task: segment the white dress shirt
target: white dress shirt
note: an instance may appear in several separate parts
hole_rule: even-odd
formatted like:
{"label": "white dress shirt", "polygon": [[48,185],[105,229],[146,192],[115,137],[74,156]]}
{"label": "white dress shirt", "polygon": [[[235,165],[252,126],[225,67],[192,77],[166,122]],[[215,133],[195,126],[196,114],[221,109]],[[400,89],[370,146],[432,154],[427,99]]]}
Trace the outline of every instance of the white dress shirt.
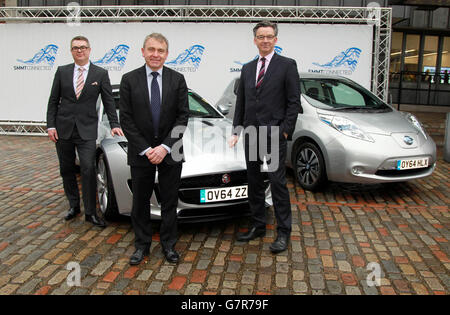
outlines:
{"label": "white dress shirt", "polygon": [[73,80],[73,84],[75,93],[76,93],[77,82],[79,74],[79,70],[80,68],[84,68],[83,77],[84,77],[84,81],[86,84],[86,81],[88,74],[90,63],[89,61],[86,65],[82,66],[75,64]]}
{"label": "white dress shirt", "polygon": [[[271,60],[274,55],[275,51],[271,51],[273,52],[266,56],[265,57],[265,68],[264,70],[266,74],[268,67]],[[256,75],[255,80],[255,86],[257,83],[258,76],[262,65],[261,59],[263,57],[260,55],[258,60],[257,67]]]}
{"label": "white dress shirt", "polygon": [[[149,100],[151,100],[151,85],[153,78],[152,72],[154,72],[146,63],[145,67],[146,69],[147,81],[149,96]],[[159,75],[157,76],[157,80],[160,92],[161,101],[160,103],[162,106],[162,76],[163,68],[162,68],[157,71]],[[167,151],[170,155],[171,150],[167,145],[161,144]],[[140,153],[141,156],[145,155],[145,153],[151,149],[153,148],[149,147]]]}

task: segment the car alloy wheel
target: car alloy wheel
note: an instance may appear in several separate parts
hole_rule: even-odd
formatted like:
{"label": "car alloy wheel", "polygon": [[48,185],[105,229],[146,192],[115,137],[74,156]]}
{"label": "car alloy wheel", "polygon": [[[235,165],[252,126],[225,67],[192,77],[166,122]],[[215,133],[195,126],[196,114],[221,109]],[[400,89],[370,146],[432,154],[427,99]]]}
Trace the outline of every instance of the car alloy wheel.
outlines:
{"label": "car alloy wheel", "polygon": [[300,144],[296,151],[295,166],[296,177],[299,183],[304,189],[313,191],[319,189],[326,180],[325,173],[325,169],[324,162],[322,154],[315,144],[307,142]]}
{"label": "car alloy wheel", "polygon": [[98,157],[97,168],[97,193],[99,205],[100,210],[104,215],[106,219],[110,219],[115,218],[118,214],[117,204],[115,198],[114,191],[110,177],[109,172],[108,165],[105,157],[103,153]]}

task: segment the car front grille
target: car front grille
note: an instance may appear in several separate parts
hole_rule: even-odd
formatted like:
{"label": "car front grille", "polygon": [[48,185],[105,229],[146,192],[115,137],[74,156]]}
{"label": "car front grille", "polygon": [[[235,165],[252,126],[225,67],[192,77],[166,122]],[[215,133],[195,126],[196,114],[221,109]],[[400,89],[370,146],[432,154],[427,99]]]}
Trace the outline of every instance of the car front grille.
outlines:
{"label": "car front grille", "polygon": [[[247,171],[234,171],[236,172],[222,173],[184,178],[181,181],[180,187],[178,192],[179,200],[184,203],[189,204],[206,206],[207,205],[212,205],[220,203],[225,205],[232,203],[243,203],[247,201],[247,199],[240,199],[224,201],[211,202],[206,204],[200,202],[200,190],[204,189],[229,187],[247,185]],[[158,184],[155,184],[154,188],[157,200],[160,202],[160,193]],[[264,186],[266,190],[269,185],[268,175],[264,173],[263,177],[265,186]],[[227,183],[223,183],[222,178],[223,174],[228,174],[230,181]],[[128,186],[132,192],[132,180],[128,179]]]}
{"label": "car front grille", "polygon": [[[192,177],[184,178],[181,180],[180,189],[191,188],[215,188],[237,186],[242,185],[247,183],[247,171],[236,171],[234,172],[222,173],[207,175]],[[225,174],[229,174],[230,182],[228,183],[223,183],[222,178]]]}
{"label": "car front grille", "polygon": [[[204,205],[206,203],[200,203],[200,190],[212,188],[220,188],[246,185],[248,184],[246,171],[235,171],[237,172],[221,173],[201,176],[182,179],[179,191],[179,200],[187,204]],[[220,201],[208,203],[210,205],[219,203],[226,204],[240,202],[246,202],[248,199],[238,199],[236,200]],[[221,180],[224,174],[228,175],[230,180],[227,184]],[[267,188],[269,184],[266,173],[264,178],[265,188]]]}

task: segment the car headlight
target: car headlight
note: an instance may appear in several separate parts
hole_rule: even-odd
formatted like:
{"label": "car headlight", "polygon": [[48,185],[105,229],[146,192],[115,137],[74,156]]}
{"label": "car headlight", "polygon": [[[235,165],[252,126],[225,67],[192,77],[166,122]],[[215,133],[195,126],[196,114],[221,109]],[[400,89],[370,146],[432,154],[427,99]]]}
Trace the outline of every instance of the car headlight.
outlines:
{"label": "car headlight", "polygon": [[417,129],[422,133],[425,138],[426,140],[427,138],[427,136],[425,131],[418,119],[413,115],[409,113],[407,113],[406,116],[407,120]]}
{"label": "car headlight", "polygon": [[348,119],[343,117],[328,115],[319,114],[319,119],[326,124],[342,133],[347,136],[370,142],[375,142],[372,137],[359,128],[355,123]]}

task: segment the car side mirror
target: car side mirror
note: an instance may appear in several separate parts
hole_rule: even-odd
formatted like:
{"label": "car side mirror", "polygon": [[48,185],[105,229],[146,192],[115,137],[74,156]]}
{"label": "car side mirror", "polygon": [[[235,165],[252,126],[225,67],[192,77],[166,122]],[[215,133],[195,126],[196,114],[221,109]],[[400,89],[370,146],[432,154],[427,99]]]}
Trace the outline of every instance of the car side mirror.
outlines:
{"label": "car side mirror", "polygon": [[233,89],[234,94],[237,95],[238,93],[240,81],[240,78],[237,78],[235,81]]}
{"label": "car side mirror", "polygon": [[217,108],[220,113],[225,116],[229,113],[230,109],[229,106],[223,105],[221,104],[220,106],[219,104]]}

